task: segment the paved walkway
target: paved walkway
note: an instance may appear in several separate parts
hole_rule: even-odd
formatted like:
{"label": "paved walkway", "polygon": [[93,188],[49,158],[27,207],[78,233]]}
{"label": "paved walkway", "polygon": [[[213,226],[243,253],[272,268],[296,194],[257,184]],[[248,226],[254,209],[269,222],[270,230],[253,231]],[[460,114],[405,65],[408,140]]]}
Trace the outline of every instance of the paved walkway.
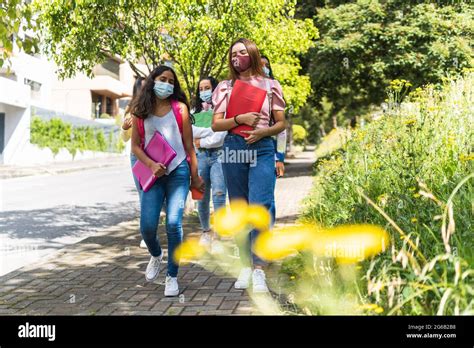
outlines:
{"label": "paved walkway", "polygon": [[[0,278],[0,315],[134,315],[241,315],[262,313],[251,300],[247,291],[233,289],[234,278],[229,275],[229,268],[233,265],[221,265],[205,260],[180,266],[179,279],[181,294],[178,298],[164,298],[163,274],[155,283],[147,283],[144,278],[144,271],[149,259],[147,251],[138,247],[141,238],[138,232],[138,221],[134,220],[106,229],[76,244],[69,246],[42,260],[6,275]],[[277,212],[277,225],[286,225],[294,223],[298,213],[300,200],[307,195],[312,186],[311,167],[314,158],[313,151],[307,151],[288,161],[286,177],[277,180],[276,198]],[[199,227],[196,215],[186,216],[183,222],[185,238],[198,235]],[[164,233],[160,233],[160,240],[165,243]],[[269,275],[270,286],[273,281]],[[160,232],[164,226],[160,225]]]}

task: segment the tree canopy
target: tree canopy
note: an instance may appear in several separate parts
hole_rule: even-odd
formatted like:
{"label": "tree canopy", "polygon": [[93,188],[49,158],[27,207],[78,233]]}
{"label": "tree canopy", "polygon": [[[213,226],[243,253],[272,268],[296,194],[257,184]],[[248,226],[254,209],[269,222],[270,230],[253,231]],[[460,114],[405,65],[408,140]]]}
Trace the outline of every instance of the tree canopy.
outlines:
{"label": "tree canopy", "polygon": [[42,19],[45,49],[54,59],[60,68],[60,76],[67,77],[81,71],[91,74],[94,66],[110,56],[119,56],[128,61],[138,74],[136,63],[143,62],[151,69],[167,61],[172,61],[188,92],[191,96],[200,78],[211,75],[220,78],[225,77],[227,72],[227,56],[230,43],[240,37],[246,37],[255,41],[261,50],[271,58],[276,77],[282,82],[287,102],[296,109],[304,104],[310,93],[309,77],[301,75],[298,57],[312,47],[317,31],[310,19],[294,19],[296,1],[274,0],[233,0],[229,1],[209,0],[118,0],[98,1],[36,0],[35,5]]}

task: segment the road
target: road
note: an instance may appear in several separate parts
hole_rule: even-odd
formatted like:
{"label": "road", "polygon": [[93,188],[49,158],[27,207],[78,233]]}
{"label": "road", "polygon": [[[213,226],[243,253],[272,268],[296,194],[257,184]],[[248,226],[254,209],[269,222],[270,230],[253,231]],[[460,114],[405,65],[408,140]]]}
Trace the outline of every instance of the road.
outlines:
{"label": "road", "polygon": [[0,276],[37,260],[69,244],[76,243],[97,231],[107,227],[116,225],[121,222],[131,220],[138,216],[139,203],[128,162],[124,160],[123,164],[113,167],[92,169],[64,174],[24,177],[0,180]]}

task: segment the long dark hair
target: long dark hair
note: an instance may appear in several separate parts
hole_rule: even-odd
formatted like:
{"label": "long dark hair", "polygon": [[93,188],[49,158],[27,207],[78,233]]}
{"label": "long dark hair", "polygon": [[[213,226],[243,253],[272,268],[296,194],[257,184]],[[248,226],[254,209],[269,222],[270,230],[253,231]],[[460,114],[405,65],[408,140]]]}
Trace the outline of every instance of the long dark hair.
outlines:
{"label": "long dark hair", "polygon": [[201,82],[205,80],[209,80],[211,84],[212,88],[212,92],[214,91],[218,84],[218,81],[213,77],[210,76],[203,78],[199,81],[195,97],[195,106],[194,104],[195,113],[198,113],[202,111],[202,103],[204,102],[200,97],[200,93],[199,86]]}
{"label": "long dark hair", "polygon": [[156,68],[149,74],[145,80],[145,83],[137,98],[134,99],[131,106],[131,113],[137,117],[144,119],[154,112],[156,105],[156,97],[154,90],[155,78],[166,71],[170,71],[174,77],[174,87],[173,94],[169,98],[183,103],[189,108],[189,104],[186,96],[181,87],[176,74],[173,69],[165,65],[161,65]]}
{"label": "long dark hair", "polygon": [[145,77],[141,76],[136,76],[135,83],[134,81],[133,89],[132,100],[136,98],[142,87],[142,83],[145,79]]}
{"label": "long dark hair", "polygon": [[228,58],[228,62],[230,74],[230,78],[234,81],[238,78],[240,74],[234,67],[232,63],[232,48],[238,43],[243,43],[247,50],[251,63],[250,67],[252,74],[258,76],[265,77],[262,67],[261,62],[261,57],[258,48],[254,42],[250,40],[244,38],[240,38],[232,43],[229,48]]}
{"label": "long dark hair", "polygon": [[269,77],[270,79],[274,80],[275,78],[273,74],[273,70],[272,69],[270,60],[267,56],[262,54],[261,57],[261,59],[266,59],[268,62],[268,68],[270,72]]}

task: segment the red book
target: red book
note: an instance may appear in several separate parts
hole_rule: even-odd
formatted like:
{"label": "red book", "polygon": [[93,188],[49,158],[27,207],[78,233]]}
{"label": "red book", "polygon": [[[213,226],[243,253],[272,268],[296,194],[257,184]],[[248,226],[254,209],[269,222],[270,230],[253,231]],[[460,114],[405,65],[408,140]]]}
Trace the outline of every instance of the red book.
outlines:
{"label": "red book", "polygon": [[[238,80],[236,80],[233,86],[228,106],[226,112],[226,118],[232,118],[237,115],[252,112],[256,112],[260,113],[267,93],[266,90],[253,86],[248,83]],[[241,132],[255,129],[251,126],[245,125],[240,125],[230,130],[231,133],[237,134],[245,138],[250,135]]]}

